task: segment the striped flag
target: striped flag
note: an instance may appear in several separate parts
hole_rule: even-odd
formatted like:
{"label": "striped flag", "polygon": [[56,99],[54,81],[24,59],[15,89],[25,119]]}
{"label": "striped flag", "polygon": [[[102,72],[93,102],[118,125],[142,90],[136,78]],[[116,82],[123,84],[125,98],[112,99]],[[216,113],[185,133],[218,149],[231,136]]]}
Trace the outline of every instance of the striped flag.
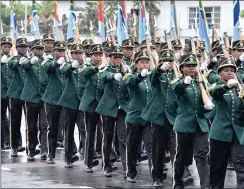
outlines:
{"label": "striped flag", "polygon": [[32,35],[38,36],[38,38],[40,38],[40,34],[38,21],[38,17],[36,7],[35,0],[33,0],[32,7],[32,20],[31,31]]}
{"label": "striped flag", "polygon": [[76,20],[76,16],[74,12],[74,5],[73,0],[70,0],[70,10],[68,22],[67,35],[67,39],[74,38],[74,33],[73,28],[74,30]]}
{"label": "striped flag", "polygon": [[238,28],[240,25],[240,21],[239,17],[240,13],[240,4],[239,0],[234,0],[233,3],[234,3],[233,10],[234,26],[233,37],[233,41],[236,41],[240,39]]}
{"label": "striped flag", "polygon": [[141,0],[140,3],[139,18],[139,34],[138,39],[138,41],[140,45],[142,41],[146,39],[146,24],[145,9],[145,4],[144,0]]}
{"label": "striped flag", "polygon": [[10,21],[10,25],[12,29],[14,35],[14,39],[15,41],[17,40],[19,36],[18,35],[17,20],[17,18],[14,11],[14,5],[12,1],[11,2],[11,12]]}
{"label": "striped flag", "polygon": [[203,40],[205,42],[206,50],[207,53],[210,53],[210,45],[208,33],[208,25],[206,25],[207,21],[206,23],[206,18],[205,13],[201,0],[199,0],[199,27],[198,25],[199,29],[199,33],[201,40]]}
{"label": "striped flag", "polygon": [[59,25],[60,23],[57,11],[58,7],[57,2],[56,0],[54,2],[54,21],[55,33],[55,37],[56,41],[60,41],[61,40],[60,29]]}
{"label": "striped flag", "polygon": [[98,33],[101,37],[102,38],[102,42],[105,42],[106,40],[105,26],[104,23],[103,11],[103,7],[102,0],[98,0],[98,26],[99,30]]}
{"label": "striped flag", "polygon": [[126,11],[125,4],[125,0],[119,0],[118,3],[118,11],[117,28],[117,32],[118,42],[121,46],[122,45],[122,41],[127,38],[128,38],[128,30],[126,18]]}
{"label": "striped flag", "polygon": [[175,1],[173,0],[171,0],[171,10],[170,25],[170,36],[171,40],[174,40],[174,32],[176,32],[176,35],[178,39],[180,38],[179,34],[179,30],[176,17],[176,12]]}

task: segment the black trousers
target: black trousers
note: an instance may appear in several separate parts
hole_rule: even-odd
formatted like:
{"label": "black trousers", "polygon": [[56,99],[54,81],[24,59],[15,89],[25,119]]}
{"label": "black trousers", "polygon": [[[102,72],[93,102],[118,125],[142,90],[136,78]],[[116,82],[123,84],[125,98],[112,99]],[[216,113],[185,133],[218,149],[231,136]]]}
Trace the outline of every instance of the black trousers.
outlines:
{"label": "black trousers", "polygon": [[65,117],[64,108],[62,107],[60,114],[59,123],[58,136],[57,141],[63,142],[64,140],[65,125],[64,123],[65,121]]}
{"label": "black trousers", "polygon": [[95,138],[96,131],[97,125],[100,120],[100,114],[93,112],[94,113],[85,112],[85,124],[86,132],[85,149],[85,153],[84,162],[86,166],[91,167],[92,167],[93,159],[94,148]]}
{"label": "black trousers", "polygon": [[97,153],[101,153],[102,151],[102,135],[103,137],[102,130],[102,123],[101,118],[100,118],[97,124],[95,140],[96,144],[95,142],[95,150]]}
{"label": "black trousers", "polygon": [[126,126],[125,122],[126,112],[121,109],[119,109],[116,122],[117,138],[118,138],[119,152],[124,171],[126,171],[126,140],[127,136]]}
{"label": "black trousers", "polygon": [[38,143],[38,121],[40,125],[41,123],[42,125],[42,120],[40,120],[40,112],[42,107],[44,106],[43,103],[35,104],[37,103],[26,102],[25,107],[26,105],[26,109],[27,117],[26,121],[27,139],[27,147],[29,154],[35,155],[35,150]]}
{"label": "black trousers", "polygon": [[208,154],[209,150],[208,135],[208,133],[202,133],[198,125],[196,133],[176,133],[177,149],[174,164],[174,170],[173,177],[174,187],[184,187],[184,185],[182,179],[185,167],[189,165],[189,159],[193,159],[188,157],[192,155],[192,150],[193,148],[194,159],[195,159],[198,172],[200,178],[200,182],[201,188],[210,187],[209,176]]}
{"label": "black trousers", "polygon": [[211,188],[215,189],[216,188],[224,188],[224,184],[226,172],[229,156],[230,155],[233,163],[236,174],[237,182],[237,188],[244,188],[244,146],[239,143],[238,139],[234,135],[233,142],[227,142],[219,141],[212,139],[210,139],[210,184]]}
{"label": "black trousers", "polygon": [[54,105],[47,103],[45,103],[45,108],[47,117],[48,127],[47,137],[48,139],[48,157],[55,158],[56,148],[57,138],[59,127],[59,122],[60,114],[62,107],[60,106]]}
{"label": "black trousers", "polygon": [[82,111],[78,111],[77,119],[76,122],[78,129],[79,135],[79,139],[80,143],[79,144],[78,151],[79,151],[83,148],[84,150],[85,146],[85,139],[86,135],[85,126],[85,113]]}
{"label": "black trousers", "polygon": [[24,109],[24,101],[18,99],[10,98],[9,102],[10,114],[10,138],[11,148],[14,149],[18,149],[18,147],[22,145],[21,133],[20,129],[21,127],[22,109],[23,107]]}
{"label": "black trousers", "polygon": [[1,98],[1,146],[3,149],[4,145],[5,144],[9,144],[10,142],[10,134],[9,125],[9,121],[7,117],[7,109],[9,105],[9,100],[8,98],[6,99]]}
{"label": "black trousers", "polygon": [[145,126],[143,125],[133,124],[126,122],[127,128],[127,155],[126,159],[127,167],[127,177],[131,177],[132,178],[136,177],[137,173],[136,167],[137,161],[137,157],[138,147],[141,141],[141,139],[143,140],[148,157],[148,161],[150,173],[151,171],[151,144],[152,138],[151,125],[149,124]]}
{"label": "black trousers", "polygon": [[48,126],[47,117],[44,104],[43,102],[39,112],[39,125],[38,123],[39,129],[39,141],[41,145],[41,154],[46,153],[48,153],[47,140],[47,130]]}
{"label": "black trousers", "polygon": [[164,162],[165,156],[166,146],[169,145],[170,156],[172,165],[173,165],[174,158],[176,151],[176,138],[174,130],[173,132],[173,127],[169,122],[167,118],[166,118],[162,127],[162,125],[152,124],[152,175],[153,181],[163,181],[163,176]]}
{"label": "black trousers", "polygon": [[70,163],[72,162],[72,158],[74,151],[74,144],[76,149],[76,146],[74,140],[74,132],[76,120],[77,120],[78,110],[68,109],[70,108],[64,108],[63,111],[64,111],[65,121],[64,125],[65,127],[65,161]]}

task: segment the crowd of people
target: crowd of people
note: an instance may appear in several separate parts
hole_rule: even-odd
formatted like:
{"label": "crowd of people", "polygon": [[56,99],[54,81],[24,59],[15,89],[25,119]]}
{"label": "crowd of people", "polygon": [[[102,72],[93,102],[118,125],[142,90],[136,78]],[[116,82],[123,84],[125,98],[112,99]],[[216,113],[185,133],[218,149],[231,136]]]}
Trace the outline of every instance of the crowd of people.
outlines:
{"label": "crowd of people", "polygon": [[[93,168],[99,164],[98,157],[102,156],[103,173],[105,177],[112,177],[117,168],[113,162],[121,161],[125,179],[129,182],[136,183],[138,161],[147,160],[152,182],[154,187],[160,187],[168,174],[172,174],[172,184],[174,188],[183,188],[193,183],[193,178],[188,168],[195,160],[201,188],[223,188],[228,162],[233,164],[233,168],[236,172],[237,188],[244,188],[244,99],[243,95],[244,69],[244,40],[234,41],[231,49],[227,39],[223,42],[218,40],[212,42],[211,57],[206,54],[204,41],[194,38],[185,40],[184,48],[179,39],[163,42],[155,35],[151,40],[147,37],[140,45],[136,37],[123,40],[122,45],[118,45],[115,35],[112,39],[97,45],[92,39],[86,39],[81,42],[76,36],[65,41],[55,41],[55,36],[51,33],[47,33],[40,39],[35,39],[29,48],[27,39],[23,37],[17,39],[14,45],[10,37],[1,37],[1,130],[1,148],[11,148],[11,158],[17,157],[19,152],[26,150],[27,156],[27,161],[36,161],[35,155],[41,153],[40,159],[49,164],[55,164],[56,146],[64,147],[65,157],[64,168],[72,168],[72,164],[79,159],[78,153],[83,154],[87,173],[93,173]],[[22,111],[26,118],[27,141],[26,149],[22,146],[21,127]],[[78,126],[79,136],[78,150],[74,140],[74,127]],[[173,173],[168,172],[165,166],[166,162],[171,162]],[[28,48],[32,51],[29,56],[26,55]],[[62,144],[62,131],[64,139]]]}

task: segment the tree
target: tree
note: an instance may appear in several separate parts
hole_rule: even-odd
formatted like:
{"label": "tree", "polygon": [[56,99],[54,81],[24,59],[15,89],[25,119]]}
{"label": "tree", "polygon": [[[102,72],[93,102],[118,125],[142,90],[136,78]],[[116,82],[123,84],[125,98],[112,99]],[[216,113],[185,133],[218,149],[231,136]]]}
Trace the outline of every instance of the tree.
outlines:
{"label": "tree", "polygon": [[244,10],[241,10],[240,15],[241,18],[244,18]]}

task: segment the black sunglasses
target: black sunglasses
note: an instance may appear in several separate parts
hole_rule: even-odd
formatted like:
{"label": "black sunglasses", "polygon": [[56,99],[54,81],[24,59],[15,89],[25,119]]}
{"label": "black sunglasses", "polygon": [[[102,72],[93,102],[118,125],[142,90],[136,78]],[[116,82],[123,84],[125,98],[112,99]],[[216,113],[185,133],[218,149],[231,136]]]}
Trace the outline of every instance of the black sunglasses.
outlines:
{"label": "black sunglasses", "polygon": [[117,56],[113,56],[114,59],[122,59],[122,56],[118,55]]}

